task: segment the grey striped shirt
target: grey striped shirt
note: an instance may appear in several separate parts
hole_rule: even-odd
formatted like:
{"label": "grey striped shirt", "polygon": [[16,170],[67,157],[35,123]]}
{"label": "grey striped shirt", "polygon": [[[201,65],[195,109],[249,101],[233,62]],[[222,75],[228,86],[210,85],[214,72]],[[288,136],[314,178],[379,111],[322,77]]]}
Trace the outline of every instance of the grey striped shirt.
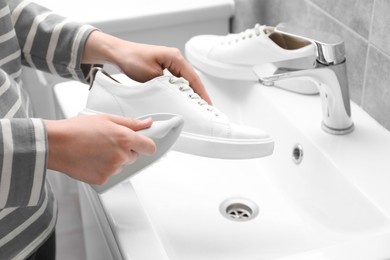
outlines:
{"label": "grey striped shirt", "polygon": [[80,62],[85,42],[88,36],[95,28],[70,21],[28,0],[0,0],[0,150],[0,259],[24,259],[36,249],[51,233],[55,226],[57,210],[55,200],[48,184],[45,180],[47,161],[47,137],[45,127],[41,119],[31,117],[28,97],[22,86],[21,78],[22,64],[28,66],[53,73],[60,76],[85,81],[84,74]]}

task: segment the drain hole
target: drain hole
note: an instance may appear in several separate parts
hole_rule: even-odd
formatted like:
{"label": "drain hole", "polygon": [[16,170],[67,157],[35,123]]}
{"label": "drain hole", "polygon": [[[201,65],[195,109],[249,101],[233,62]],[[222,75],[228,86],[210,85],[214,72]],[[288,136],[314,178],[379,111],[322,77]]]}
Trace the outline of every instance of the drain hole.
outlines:
{"label": "drain hole", "polygon": [[234,198],[226,200],[221,204],[220,210],[222,214],[226,217],[231,220],[238,221],[245,221],[250,220],[257,216],[258,212],[258,207],[251,201],[245,199],[237,198]]}
{"label": "drain hole", "polygon": [[231,216],[230,217],[237,219],[241,219],[243,220],[248,219],[252,216],[253,212],[251,208],[246,205],[240,203],[236,203],[231,205],[226,209],[227,214]]}
{"label": "drain hole", "polygon": [[300,164],[302,162],[303,156],[303,147],[299,144],[298,144],[294,146],[292,154],[292,159],[295,164]]}

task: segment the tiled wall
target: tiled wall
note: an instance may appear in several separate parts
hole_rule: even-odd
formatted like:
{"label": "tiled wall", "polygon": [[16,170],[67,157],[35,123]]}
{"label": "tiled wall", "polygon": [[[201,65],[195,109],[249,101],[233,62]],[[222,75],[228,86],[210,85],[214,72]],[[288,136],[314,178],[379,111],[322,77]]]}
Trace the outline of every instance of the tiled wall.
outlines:
{"label": "tiled wall", "polygon": [[348,78],[349,82],[351,99],[365,110],[383,126],[390,130],[390,15],[390,0],[236,0],[236,11],[232,26],[233,32],[238,32],[251,27],[256,23],[271,25],[275,25],[281,22],[291,21],[297,24],[315,29],[340,35],[344,38],[347,55]]}

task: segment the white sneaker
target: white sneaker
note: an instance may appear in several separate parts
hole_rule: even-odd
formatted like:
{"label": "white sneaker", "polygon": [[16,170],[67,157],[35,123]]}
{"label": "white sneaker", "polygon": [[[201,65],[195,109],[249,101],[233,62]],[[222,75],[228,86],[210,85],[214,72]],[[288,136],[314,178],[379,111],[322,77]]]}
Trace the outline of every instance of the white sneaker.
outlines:
{"label": "white sneaker", "polygon": [[173,149],[177,151],[203,156],[217,158],[234,159],[255,158],[262,157],[272,154],[274,145],[273,139],[266,133],[258,129],[231,123],[228,118],[214,107],[209,105],[194,92],[185,79],[175,77],[171,75],[157,77],[145,83],[139,83],[135,85],[123,85],[102,71],[98,70],[91,85],[86,107],[82,114],[87,114],[100,112],[135,118],[146,114],[161,113],[168,113],[181,115],[184,119],[183,130]]}
{"label": "white sneaker", "polygon": [[[258,79],[252,69],[255,66],[272,63],[276,64],[280,67],[299,66],[299,68],[313,68],[316,61],[316,47],[308,41],[295,37],[283,35],[274,31],[274,27],[257,25],[253,28],[240,33],[229,34],[224,36],[212,35],[200,35],[192,37],[185,45],[185,54],[189,62],[197,68],[202,71],[213,76],[227,79],[246,80],[254,81]],[[291,79],[286,82],[280,81],[279,87],[289,90],[305,94],[314,94],[318,93],[318,88],[312,82],[302,79]]]}

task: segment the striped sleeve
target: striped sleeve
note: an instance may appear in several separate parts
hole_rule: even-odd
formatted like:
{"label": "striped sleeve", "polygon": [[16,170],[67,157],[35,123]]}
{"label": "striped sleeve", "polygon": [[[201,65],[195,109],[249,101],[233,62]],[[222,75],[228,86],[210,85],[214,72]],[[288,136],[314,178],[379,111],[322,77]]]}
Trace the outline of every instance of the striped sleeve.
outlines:
{"label": "striped sleeve", "polygon": [[47,159],[47,142],[46,131],[42,119],[20,118],[13,118],[11,119],[0,119],[0,170],[0,209],[15,207],[36,206],[38,203],[43,192]]}
{"label": "striped sleeve", "polygon": [[83,65],[81,65],[81,59],[85,44],[90,33],[97,29],[91,26],[71,21],[29,0],[9,0],[9,4],[12,16],[12,21],[14,25],[22,53],[22,64],[58,75],[67,78],[72,78],[76,80],[85,81],[85,73]]}

